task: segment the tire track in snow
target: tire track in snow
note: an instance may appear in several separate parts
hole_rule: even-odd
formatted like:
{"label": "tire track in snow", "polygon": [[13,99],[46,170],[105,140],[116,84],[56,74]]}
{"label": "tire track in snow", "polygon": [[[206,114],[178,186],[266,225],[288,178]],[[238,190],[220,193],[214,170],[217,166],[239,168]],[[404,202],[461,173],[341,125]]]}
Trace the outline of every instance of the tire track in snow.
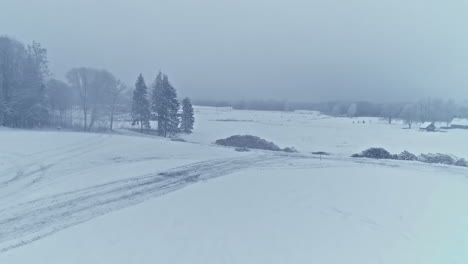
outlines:
{"label": "tire track in snow", "polygon": [[[49,149],[41,153],[35,153],[26,156],[31,158],[27,158],[27,162],[19,162],[8,168],[0,172],[1,177],[6,179],[0,182],[0,190],[7,187],[10,191],[13,189],[15,194],[20,190],[26,190],[28,186],[29,186],[43,180],[46,171],[50,168],[61,162],[73,159],[94,151],[102,147],[102,145],[111,137],[103,137],[99,136],[96,140],[85,141],[80,146],[66,149],[66,146]],[[16,187],[16,188],[12,188],[13,183]]]}
{"label": "tire track in snow", "polygon": [[30,243],[64,229],[116,210],[140,203],[150,198],[156,197],[179,189],[194,183],[229,174],[246,168],[266,166],[293,158],[287,155],[265,154],[259,154],[235,158],[229,158],[206,161],[179,167],[164,172],[145,175],[111,182],[75,191],[54,195],[14,206],[0,210],[0,252],[4,252]]}

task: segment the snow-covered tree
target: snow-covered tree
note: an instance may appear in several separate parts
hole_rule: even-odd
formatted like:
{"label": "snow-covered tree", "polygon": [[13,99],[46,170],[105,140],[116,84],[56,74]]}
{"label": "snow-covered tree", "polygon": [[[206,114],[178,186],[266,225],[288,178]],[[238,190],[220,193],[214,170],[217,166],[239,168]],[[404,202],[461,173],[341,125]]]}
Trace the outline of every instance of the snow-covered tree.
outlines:
{"label": "snow-covered tree", "polygon": [[117,81],[117,84],[113,90],[112,88],[110,92],[109,117],[109,128],[112,132],[113,129],[114,117],[117,111],[117,104],[120,98],[122,93],[127,89],[126,85],[122,83],[119,81]]}
{"label": "snow-covered tree", "polygon": [[150,123],[149,123],[151,115],[150,111],[150,107],[148,99],[148,94],[147,87],[143,77],[140,73],[136,82],[135,87],[134,94],[133,92],[132,110],[131,114],[132,118],[132,125],[138,124],[140,125],[140,129],[142,132],[144,128],[150,128]]}
{"label": "snow-covered tree", "polygon": [[50,121],[52,125],[54,125],[63,127],[71,125],[71,108],[72,110],[74,96],[73,91],[69,85],[62,81],[54,79],[50,79],[46,85],[51,120]]}
{"label": "snow-covered tree", "polygon": [[181,124],[181,130],[186,133],[191,133],[193,129],[195,119],[194,118],[194,112],[193,107],[188,97],[187,97],[183,99],[182,104]]}
{"label": "snow-covered tree", "polygon": [[153,116],[158,122],[158,134],[165,137],[169,135],[174,134],[178,132],[179,124],[179,116],[178,112],[179,108],[179,103],[177,99],[177,94],[175,89],[170,83],[167,75],[163,75],[160,71],[153,84],[151,100],[151,108]]}
{"label": "snow-covered tree", "polygon": [[172,135],[178,133],[179,123],[180,121],[178,112],[180,107],[179,103],[177,99],[177,94],[175,89],[170,83],[167,75],[163,75],[163,89],[162,94],[164,105],[167,110],[167,115],[165,118],[164,126],[163,130],[164,136]]}
{"label": "snow-covered tree", "polygon": [[391,124],[394,118],[398,117],[398,115],[400,112],[400,105],[396,104],[392,104],[388,103],[389,104],[384,104],[382,107],[381,113],[380,114],[382,117],[387,119],[389,124]]}
{"label": "snow-covered tree", "polygon": [[92,130],[94,124],[103,117],[108,115],[109,109],[112,102],[112,93],[116,88],[117,90],[118,82],[114,76],[109,72],[105,70],[100,70],[91,68],[82,67],[78,68],[74,68],[69,71],[66,76],[69,83],[72,88],[78,95],[78,99],[83,115],[83,127],[86,132]]}
{"label": "snow-covered tree", "polygon": [[47,50],[43,48],[39,43],[34,42],[26,48],[23,44],[13,39],[6,37],[0,37],[0,124],[15,127],[31,127],[44,125],[48,119],[48,109],[46,103],[46,91],[44,81],[48,73],[47,62]]}
{"label": "snow-covered tree", "polygon": [[347,112],[348,117],[355,117],[357,113],[357,104],[354,103],[350,105]]}
{"label": "snow-covered tree", "polygon": [[167,112],[165,106],[163,102],[163,76],[161,72],[159,72],[154,82],[153,81],[151,96],[151,110],[153,119],[157,121],[158,125],[159,136],[163,134],[161,128],[165,125],[163,125],[165,117],[167,116]]}
{"label": "snow-covered tree", "polygon": [[408,104],[404,106],[401,113],[400,112],[400,117],[408,126],[408,128],[411,128],[413,123],[414,122],[418,119],[419,113],[418,107],[414,104]]}
{"label": "snow-covered tree", "polygon": [[341,111],[341,106],[338,104],[334,104],[331,111],[331,115],[334,116],[340,116],[342,114]]}

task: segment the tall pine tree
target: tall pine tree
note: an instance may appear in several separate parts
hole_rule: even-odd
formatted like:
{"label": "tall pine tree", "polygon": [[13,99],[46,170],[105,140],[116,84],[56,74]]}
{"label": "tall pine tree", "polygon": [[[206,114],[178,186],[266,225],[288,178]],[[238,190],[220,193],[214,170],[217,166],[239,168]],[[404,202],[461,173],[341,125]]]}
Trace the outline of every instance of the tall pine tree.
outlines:
{"label": "tall pine tree", "polygon": [[162,132],[162,128],[164,127],[164,121],[167,116],[167,112],[163,102],[163,98],[164,99],[162,94],[163,90],[163,76],[161,72],[159,72],[153,84],[151,98],[151,106],[152,116],[154,120],[157,120],[158,124],[158,134],[163,136]]}
{"label": "tall pine tree", "polygon": [[157,120],[158,124],[158,134],[165,137],[174,134],[178,132],[179,124],[180,123],[178,111],[180,106],[177,98],[177,94],[175,89],[170,83],[167,75],[163,75],[160,71],[153,85],[151,101],[151,108],[153,116]]}
{"label": "tall pine tree", "polygon": [[178,110],[179,112],[180,105],[177,99],[177,94],[175,89],[170,83],[167,75],[164,75],[162,84],[163,88],[162,94],[164,103],[167,110],[167,115],[164,132],[164,136],[176,134],[179,130],[179,123],[180,123]]}
{"label": "tall pine tree", "polygon": [[140,74],[135,85],[135,89],[133,93],[132,110],[131,117],[132,115],[132,125],[138,124],[140,125],[140,129],[142,132],[144,128],[150,128],[150,124],[149,122],[151,115],[149,102],[147,96],[148,96],[147,87],[144,80],[142,74]]}
{"label": "tall pine tree", "polygon": [[188,97],[187,97],[183,99],[182,104],[181,124],[181,130],[186,133],[191,133],[193,129],[194,123],[194,112],[193,107]]}

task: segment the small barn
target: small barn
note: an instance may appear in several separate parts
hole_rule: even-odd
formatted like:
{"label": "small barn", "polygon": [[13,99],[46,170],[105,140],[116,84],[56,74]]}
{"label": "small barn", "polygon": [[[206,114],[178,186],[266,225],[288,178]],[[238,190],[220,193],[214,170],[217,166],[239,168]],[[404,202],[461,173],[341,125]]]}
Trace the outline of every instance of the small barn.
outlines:
{"label": "small barn", "polygon": [[464,118],[455,118],[451,121],[450,126],[450,128],[457,128],[468,129],[468,119]]}
{"label": "small barn", "polygon": [[434,132],[436,130],[436,126],[435,126],[434,122],[425,122],[420,125],[420,130],[428,131],[430,132]]}

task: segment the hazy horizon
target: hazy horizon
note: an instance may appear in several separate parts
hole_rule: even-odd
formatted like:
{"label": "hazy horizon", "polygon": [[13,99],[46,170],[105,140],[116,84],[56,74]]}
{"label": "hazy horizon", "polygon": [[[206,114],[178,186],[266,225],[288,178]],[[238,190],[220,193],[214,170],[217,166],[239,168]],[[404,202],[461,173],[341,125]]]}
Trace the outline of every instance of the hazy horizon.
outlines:
{"label": "hazy horizon", "polygon": [[66,72],[73,67],[86,66],[106,69],[132,87],[139,72],[143,73],[149,84],[160,69],[168,75],[181,96],[189,96],[195,99],[226,100],[255,99],[270,99],[296,101],[361,100],[386,101],[411,101],[426,97],[452,98],[458,100],[468,100],[468,16],[468,3],[460,1],[441,2],[437,1],[370,0],[350,1],[341,0],[327,1],[253,1],[241,0],[234,2],[208,0],[196,1],[90,1],[45,0],[41,1],[7,0],[0,3],[0,35],[7,35],[25,43],[36,40],[49,50],[50,68],[56,78],[63,79]]}

